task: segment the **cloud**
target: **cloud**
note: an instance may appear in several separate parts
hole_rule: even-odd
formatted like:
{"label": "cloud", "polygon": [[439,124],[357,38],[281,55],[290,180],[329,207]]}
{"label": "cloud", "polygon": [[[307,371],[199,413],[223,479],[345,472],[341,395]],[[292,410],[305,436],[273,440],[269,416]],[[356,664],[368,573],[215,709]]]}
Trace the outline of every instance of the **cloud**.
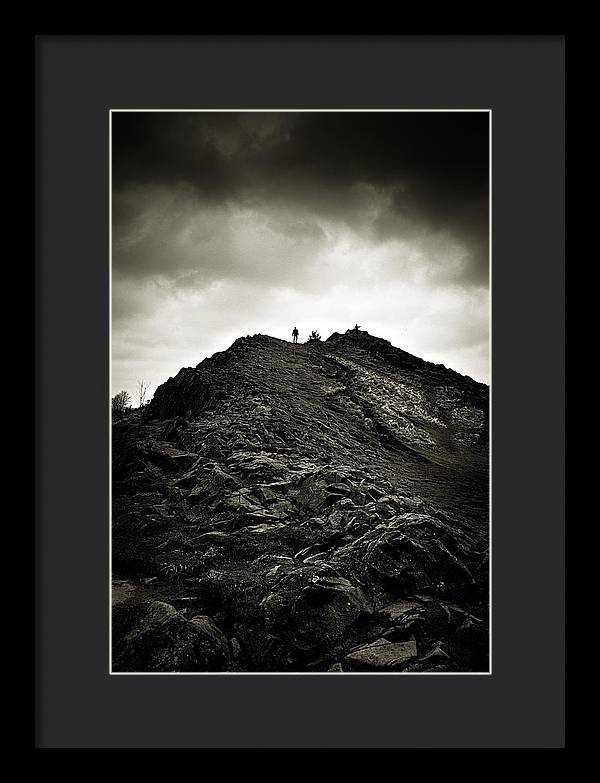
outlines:
{"label": "cloud", "polygon": [[113,179],[116,201],[116,224],[132,216],[131,189],[156,191],[185,193],[204,206],[235,204],[251,208],[260,205],[283,206],[356,226],[368,212],[369,199],[380,208],[370,227],[374,236],[417,237],[425,233],[443,231],[470,249],[470,260],[463,273],[464,282],[481,283],[487,274],[488,190],[488,114],[475,112],[421,113],[113,113]]}

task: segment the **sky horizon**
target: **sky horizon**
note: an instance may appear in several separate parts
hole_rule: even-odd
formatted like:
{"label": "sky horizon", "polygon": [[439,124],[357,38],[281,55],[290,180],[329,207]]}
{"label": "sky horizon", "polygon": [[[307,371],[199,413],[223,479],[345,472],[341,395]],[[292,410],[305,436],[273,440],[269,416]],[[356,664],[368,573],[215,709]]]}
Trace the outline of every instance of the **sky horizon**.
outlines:
{"label": "sky horizon", "polygon": [[426,360],[441,364],[489,385],[489,116],[487,112],[334,113],[260,112],[112,112],[112,395],[125,388],[135,404],[135,387],[141,377],[150,384],[150,397],[159,385],[179,371],[229,347],[238,337],[260,333],[291,341],[291,329],[297,325],[302,343],[315,328],[324,339],[359,324],[366,331]]}

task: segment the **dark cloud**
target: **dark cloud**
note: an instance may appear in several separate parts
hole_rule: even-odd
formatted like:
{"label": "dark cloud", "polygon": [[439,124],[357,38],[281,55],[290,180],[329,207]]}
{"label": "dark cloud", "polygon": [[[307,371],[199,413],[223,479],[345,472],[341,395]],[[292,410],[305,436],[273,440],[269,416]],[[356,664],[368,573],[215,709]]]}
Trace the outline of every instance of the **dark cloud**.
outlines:
{"label": "dark cloud", "polygon": [[116,231],[135,222],[137,205],[118,197],[134,188],[160,188],[193,196],[208,209],[227,204],[246,208],[284,206],[306,213],[296,224],[298,230],[314,233],[321,230],[306,214],[338,220],[360,229],[365,203],[356,197],[363,185],[386,201],[387,207],[369,226],[374,239],[416,238],[440,231],[460,242],[467,248],[470,257],[462,272],[462,283],[485,284],[488,266],[488,114],[483,112],[279,113],[142,113],[113,113],[113,147],[114,225]]}

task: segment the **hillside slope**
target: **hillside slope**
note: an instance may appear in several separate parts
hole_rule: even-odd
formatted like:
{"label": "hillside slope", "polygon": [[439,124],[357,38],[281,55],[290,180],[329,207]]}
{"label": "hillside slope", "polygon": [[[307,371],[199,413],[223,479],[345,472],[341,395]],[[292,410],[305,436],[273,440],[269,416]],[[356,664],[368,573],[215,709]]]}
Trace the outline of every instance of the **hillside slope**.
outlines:
{"label": "hillside slope", "polygon": [[365,332],[350,330],[321,342],[295,345],[263,335],[238,339],[229,349],[179,373],[159,387],[147,409],[113,425],[113,666],[116,671],[486,671],[488,662],[488,387],[446,368],[423,361]]}

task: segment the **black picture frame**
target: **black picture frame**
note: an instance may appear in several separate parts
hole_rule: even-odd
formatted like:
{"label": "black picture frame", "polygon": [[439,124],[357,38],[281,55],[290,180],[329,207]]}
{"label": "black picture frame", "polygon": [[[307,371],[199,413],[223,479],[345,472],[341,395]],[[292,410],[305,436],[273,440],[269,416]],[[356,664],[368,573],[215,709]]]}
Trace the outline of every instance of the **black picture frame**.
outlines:
{"label": "black picture frame", "polygon": [[[560,36],[301,36],[47,36],[36,38],[37,214],[37,415],[36,748],[243,748],[564,747],[564,39]],[[131,108],[191,109],[482,108],[492,112],[492,675],[357,677],[275,675],[170,677],[110,676],[108,667],[109,421],[109,110]]]}

